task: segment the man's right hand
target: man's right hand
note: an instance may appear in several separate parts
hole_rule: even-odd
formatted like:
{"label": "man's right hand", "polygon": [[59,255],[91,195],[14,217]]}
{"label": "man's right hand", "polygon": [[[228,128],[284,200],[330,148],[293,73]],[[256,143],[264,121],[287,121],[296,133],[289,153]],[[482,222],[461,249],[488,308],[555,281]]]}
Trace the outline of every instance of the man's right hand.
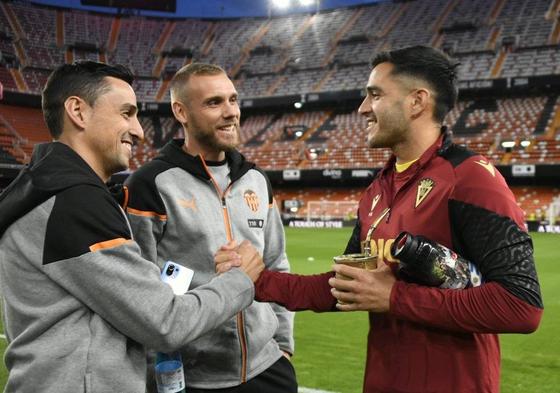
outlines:
{"label": "man's right hand", "polygon": [[215,255],[214,259],[216,264],[216,270],[219,274],[227,271],[234,267],[238,267],[242,270],[255,282],[258,278],[264,269],[264,264],[262,258],[258,252],[250,242],[245,239],[238,247],[235,242],[231,242],[221,247]]}

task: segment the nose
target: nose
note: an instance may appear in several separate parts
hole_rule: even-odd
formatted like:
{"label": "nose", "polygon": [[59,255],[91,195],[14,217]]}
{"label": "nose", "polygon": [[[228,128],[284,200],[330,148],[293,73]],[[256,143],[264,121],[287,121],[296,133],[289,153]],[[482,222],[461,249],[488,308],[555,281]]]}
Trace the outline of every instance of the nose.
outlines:
{"label": "nose", "polygon": [[371,107],[370,103],[369,96],[366,96],[360,105],[358,109],[358,113],[364,116],[367,116],[371,111]]}
{"label": "nose", "polygon": [[222,114],[224,118],[233,118],[231,117],[239,118],[240,116],[240,110],[239,105],[237,101],[233,102],[227,102],[224,109]]}
{"label": "nose", "polygon": [[132,136],[134,138],[141,141],[144,139],[144,133],[142,125],[141,125],[137,116],[134,116],[134,121],[133,119],[132,125],[130,129],[130,133]]}

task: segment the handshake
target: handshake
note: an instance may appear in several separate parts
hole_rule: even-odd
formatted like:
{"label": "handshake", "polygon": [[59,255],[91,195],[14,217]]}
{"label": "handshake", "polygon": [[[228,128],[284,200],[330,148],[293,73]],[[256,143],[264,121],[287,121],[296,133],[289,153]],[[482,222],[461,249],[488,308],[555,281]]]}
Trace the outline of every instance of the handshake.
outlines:
{"label": "handshake", "polygon": [[216,265],[216,272],[220,274],[228,271],[234,267],[238,267],[248,275],[254,283],[257,280],[264,269],[264,264],[261,256],[252,244],[249,241],[245,240],[238,245],[236,241],[231,241],[219,249],[214,256],[214,260]]}

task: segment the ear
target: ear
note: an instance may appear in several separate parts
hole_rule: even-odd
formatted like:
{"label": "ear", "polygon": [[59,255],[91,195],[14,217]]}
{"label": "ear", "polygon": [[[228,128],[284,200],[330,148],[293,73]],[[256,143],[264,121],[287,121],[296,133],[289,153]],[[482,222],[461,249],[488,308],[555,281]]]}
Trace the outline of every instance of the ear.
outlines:
{"label": "ear", "polygon": [[89,106],[82,98],[75,96],[71,96],[66,99],[64,103],[65,113],[68,118],[77,128],[82,129],[86,128],[87,118],[87,111],[89,110]]}
{"label": "ear", "polygon": [[411,114],[413,118],[419,117],[423,113],[424,113],[431,103],[431,92],[424,88],[420,88],[411,93],[411,100],[410,104]]}
{"label": "ear", "polygon": [[180,123],[184,125],[188,123],[188,117],[185,105],[182,103],[178,101],[174,101],[173,103],[172,101],[172,111],[175,117]]}

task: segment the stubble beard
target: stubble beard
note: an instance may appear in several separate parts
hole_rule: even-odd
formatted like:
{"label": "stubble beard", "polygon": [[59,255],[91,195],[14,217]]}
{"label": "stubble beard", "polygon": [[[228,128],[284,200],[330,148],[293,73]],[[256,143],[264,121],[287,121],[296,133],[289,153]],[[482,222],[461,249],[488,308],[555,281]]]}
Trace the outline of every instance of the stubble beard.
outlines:
{"label": "stubble beard", "polygon": [[197,141],[200,146],[204,146],[208,149],[212,151],[219,152],[223,151],[225,152],[229,152],[235,149],[240,144],[239,131],[239,126],[235,124],[235,136],[232,138],[228,138],[228,141],[224,141],[218,137],[217,130],[213,130],[209,132],[204,131],[198,128],[193,130],[192,137],[197,140]]}
{"label": "stubble beard", "polygon": [[130,161],[131,157],[130,159],[127,152],[125,156],[125,154],[121,152],[120,154],[116,156],[109,166],[108,170],[109,170],[111,174],[112,174],[127,170],[130,166]]}
{"label": "stubble beard", "polygon": [[378,128],[375,134],[367,136],[367,143],[369,148],[388,148],[392,149],[397,145],[405,141],[409,130],[409,126],[402,112],[394,113],[389,116],[382,116],[377,118],[378,122],[377,126]]}

